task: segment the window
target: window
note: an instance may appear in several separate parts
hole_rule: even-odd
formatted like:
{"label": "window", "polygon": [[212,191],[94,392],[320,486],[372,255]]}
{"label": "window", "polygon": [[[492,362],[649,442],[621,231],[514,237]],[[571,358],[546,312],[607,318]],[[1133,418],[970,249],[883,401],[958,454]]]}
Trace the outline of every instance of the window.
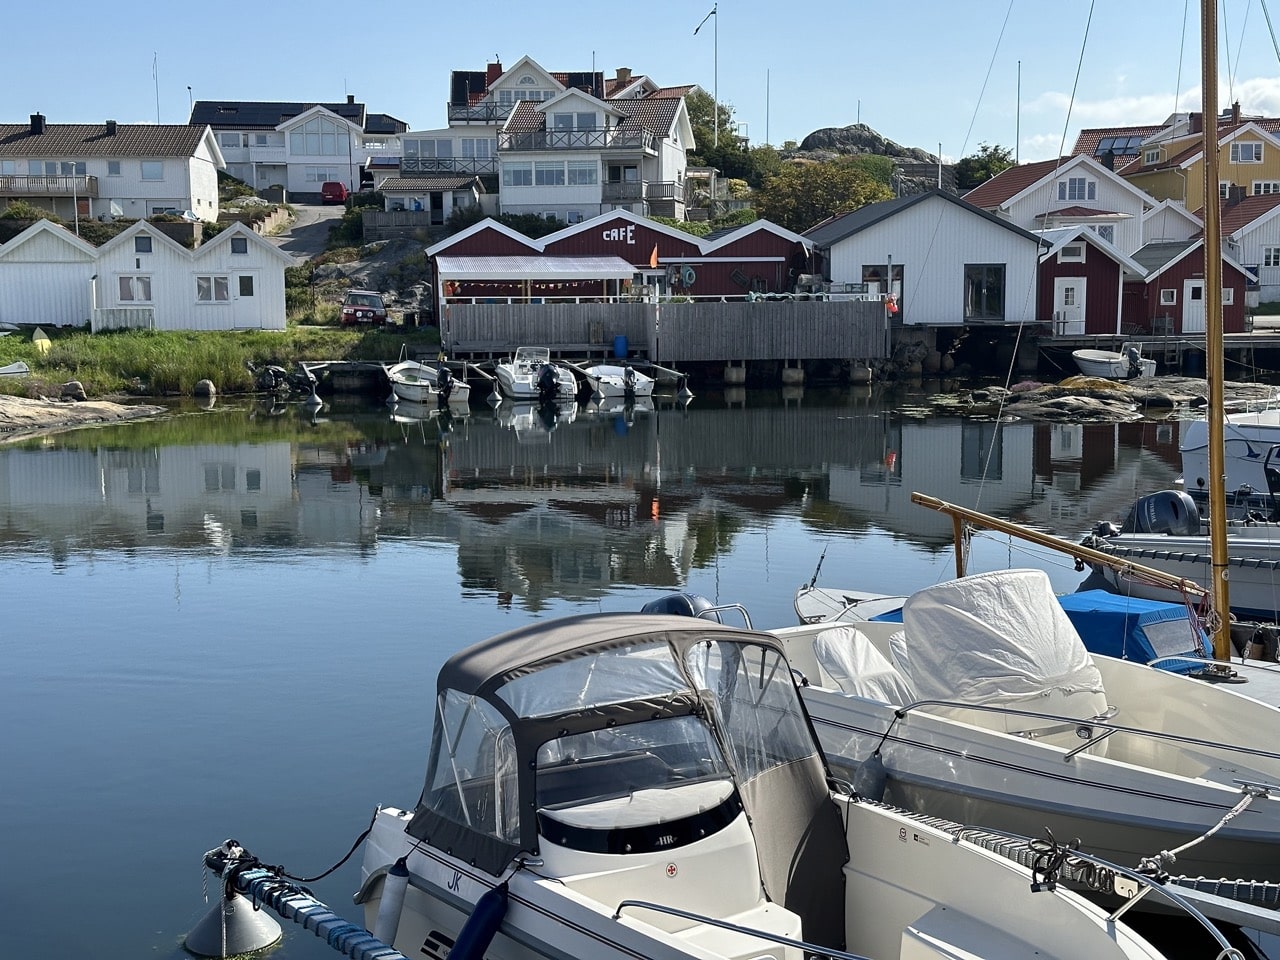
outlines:
{"label": "window", "polygon": [[1160,159],[1160,148],[1145,150],[1143,157],[1144,164],[1147,165],[1158,163]]}
{"label": "window", "polygon": [[583,215],[581,211],[570,210],[566,213],[565,222],[569,224],[575,224],[583,222]]}
{"label": "window", "polygon": [[62,162],[59,166],[59,174],[65,176],[84,176],[87,172],[87,168],[85,162]]}
{"label": "window", "polygon": [[597,120],[597,115],[593,112],[581,112],[576,114],[576,128],[579,130],[594,130],[598,127]]}
{"label": "window", "polygon": [[964,316],[966,320],[1004,320],[1004,294],[1005,266],[1001,264],[967,264],[964,268]]}
{"label": "window", "polygon": [[265,147],[269,145],[269,135],[265,133],[256,133],[254,136],[254,146]]}
{"label": "window", "polygon": [[1234,301],[1234,288],[1228,287],[1222,289],[1221,305],[1226,306],[1233,305]]}
{"label": "window", "polygon": [[0,175],[14,175],[17,171],[16,161],[10,160],[0,160]]}
{"label": "window", "polygon": [[402,147],[405,157],[426,158],[453,158],[453,139],[433,139],[411,139],[403,141]]}
{"label": "window", "polygon": [[163,173],[164,161],[152,160],[143,160],[141,163],[141,179],[145,181],[158,181],[164,179]]}
{"label": "window", "polygon": [[107,163],[107,170],[108,176],[121,176],[121,162],[118,160],[109,160]]}
{"label": "window", "polygon": [[233,237],[230,241],[230,249],[232,254],[237,254],[244,255],[248,253],[247,241],[247,237]]}
{"label": "window", "polygon": [[613,183],[618,183],[625,182],[630,183],[639,182],[639,168],[636,166],[610,165],[608,168],[608,182]]}
{"label": "window", "polygon": [[1078,305],[1077,288],[1074,286],[1064,286],[1062,289],[1062,305],[1065,307],[1073,307]]}
{"label": "window", "polygon": [[144,253],[148,254],[153,252],[153,238],[148,235],[139,235],[134,237],[134,243],[135,253]]}
{"label": "window", "polygon": [[1085,244],[1080,243],[1064,245],[1060,250],[1058,260],[1060,263],[1069,262],[1085,262]]}
{"label": "window", "polygon": [[220,146],[230,148],[239,148],[241,144],[241,135],[237,132],[222,132],[219,136],[219,140]]}
{"label": "window", "polygon": [[343,177],[340,170],[336,167],[332,168],[317,166],[305,166],[304,171],[305,181],[309,183],[322,183],[330,181],[342,181]]}
{"label": "window", "polygon": [[1058,187],[1058,199],[1068,201],[1091,201],[1096,199],[1097,182],[1083,177],[1071,177],[1059,182]]}
{"label": "window", "polygon": [[1000,425],[987,422],[966,420],[962,423],[961,440],[961,479],[973,481],[1002,480],[1003,439]]}
{"label": "window", "polygon": [[317,116],[312,118],[290,132],[290,153],[300,156],[318,156],[335,155],[339,153],[339,146],[345,152],[349,147],[349,136],[344,126],[326,117]]}
{"label": "window", "polygon": [[531,162],[519,162],[515,163],[508,163],[503,165],[503,186],[531,186],[533,182],[533,171]]}
{"label": "window", "polygon": [[1280,267],[1280,246],[1268,246],[1263,248],[1263,267]]}
{"label": "window", "polygon": [[1252,195],[1257,195],[1280,194],[1280,181],[1253,181],[1252,186]]}
{"label": "window", "polygon": [[594,161],[568,161],[568,185],[595,185],[598,180],[598,164]]}
{"label": "window", "polygon": [[1263,158],[1262,153],[1262,143],[1258,141],[1236,141],[1231,144],[1230,155],[1230,163],[1261,163]]}
{"label": "window", "polygon": [[196,292],[197,302],[229,302],[229,285],[227,276],[196,276]]}
{"label": "window", "polygon": [[147,276],[134,276],[127,275],[118,277],[119,285],[119,301],[124,302],[150,302],[152,298],[151,289],[151,278]]}
{"label": "window", "polygon": [[1230,192],[1233,185],[1230,181],[1219,181],[1219,198],[1225,200],[1230,198]]}
{"label": "window", "polygon": [[462,138],[461,143],[461,153],[463,157],[485,159],[491,158],[496,155],[496,140],[485,138]]}
{"label": "window", "polygon": [[1177,291],[1173,288],[1163,288],[1160,290],[1159,301],[1161,306],[1169,306],[1176,305],[1177,301]]}
{"label": "window", "polygon": [[552,126],[554,131],[572,131],[574,128],[574,114],[570,113],[556,113],[552,115]]}
{"label": "window", "polygon": [[565,186],[565,163],[560,161],[537,161],[534,166],[535,178],[535,183],[540,186]]}
{"label": "window", "polygon": [[54,161],[29,160],[28,163],[28,174],[34,176],[56,176],[58,172],[58,164]]}
{"label": "window", "polygon": [[1097,225],[1090,227],[1098,236],[1110,243],[1114,243],[1115,230],[1114,225],[1104,224],[1106,225]]}
{"label": "window", "polygon": [[241,297],[250,297],[254,296],[254,279],[252,275],[240,275],[238,278],[238,295]]}

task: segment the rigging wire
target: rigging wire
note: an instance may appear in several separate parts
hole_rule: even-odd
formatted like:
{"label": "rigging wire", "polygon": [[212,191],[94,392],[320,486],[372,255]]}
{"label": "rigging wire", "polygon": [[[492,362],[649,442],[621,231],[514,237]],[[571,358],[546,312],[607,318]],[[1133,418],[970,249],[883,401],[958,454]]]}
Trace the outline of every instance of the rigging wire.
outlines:
{"label": "rigging wire", "polygon": [[[1226,62],[1228,87],[1228,104],[1232,99],[1233,93],[1234,70],[1232,66],[1229,38],[1229,27],[1226,19],[1227,13],[1227,0],[1220,0],[1220,9],[1221,33],[1224,40],[1222,46]],[[1238,68],[1239,56],[1239,51],[1237,51],[1236,65]],[[1204,121],[1209,122],[1207,116]]]}
{"label": "rigging wire", "polygon": [[1085,26],[1084,36],[1082,40],[1080,54],[1067,111],[1059,152],[1060,158],[1065,147],[1065,141],[1070,122],[1071,113],[1077,93],[1079,80],[1082,69],[1084,55],[1088,40],[1096,0],[1091,0]]}
{"label": "rigging wire", "polygon": [[1012,10],[1014,0],[1010,0],[996,42],[972,116],[961,147],[962,157],[967,148],[976,120],[999,50]]}
{"label": "rigging wire", "polygon": [[1278,61],[1280,61],[1280,43],[1277,43],[1276,33],[1272,22],[1266,0],[1261,0],[1261,4],[1274,50]]}
{"label": "rigging wire", "polygon": [[1175,83],[1175,93],[1173,115],[1177,115],[1182,73],[1185,54],[1185,47],[1190,0],[1184,0],[1184,10],[1178,64],[1177,77]]}
{"label": "rigging wire", "polygon": [[[1247,32],[1247,24],[1252,5],[1252,0],[1250,0],[1246,5],[1240,29],[1240,38],[1237,45],[1235,70],[1230,75],[1230,81],[1229,90],[1233,90],[1236,77],[1235,75],[1240,68],[1245,37]],[[1232,95],[1229,100],[1234,103],[1234,95]]]}

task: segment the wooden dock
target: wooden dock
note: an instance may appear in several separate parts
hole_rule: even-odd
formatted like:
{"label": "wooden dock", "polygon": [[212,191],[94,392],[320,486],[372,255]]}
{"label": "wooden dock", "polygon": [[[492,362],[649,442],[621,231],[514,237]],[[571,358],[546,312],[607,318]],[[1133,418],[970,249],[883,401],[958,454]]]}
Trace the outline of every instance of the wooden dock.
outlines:
{"label": "wooden dock", "polygon": [[[1203,376],[1205,371],[1204,358],[1206,343],[1204,334],[1107,334],[1103,335],[1055,335],[1040,341],[1041,353],[1052,355],[1059,363],[1072,364],[1070,353],[1078,349],[1095,349],[1119,351],[1126,342],[1140,345],[1143,356],[1157,360],[1160,373],[1183,372],[1189,375]],[[1243,377],[1242,371],[1271,370],[1280,369],[1280,317],[1257,318],[1252,329],[1247,332],[1225,334],[1223,346],[1227,379]]]}

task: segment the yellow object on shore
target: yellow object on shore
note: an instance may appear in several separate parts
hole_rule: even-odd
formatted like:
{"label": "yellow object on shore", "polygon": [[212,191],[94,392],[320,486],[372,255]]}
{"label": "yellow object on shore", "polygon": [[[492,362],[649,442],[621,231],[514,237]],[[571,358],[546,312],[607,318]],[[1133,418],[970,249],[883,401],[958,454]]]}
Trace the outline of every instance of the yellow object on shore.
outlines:
{"label": "yellow object on shore", "polygon": [[32,342],[35,349],[43,355],[48,353],[51,348],[51,341],[48,335],[41,328],[37,327],[32,336]]}

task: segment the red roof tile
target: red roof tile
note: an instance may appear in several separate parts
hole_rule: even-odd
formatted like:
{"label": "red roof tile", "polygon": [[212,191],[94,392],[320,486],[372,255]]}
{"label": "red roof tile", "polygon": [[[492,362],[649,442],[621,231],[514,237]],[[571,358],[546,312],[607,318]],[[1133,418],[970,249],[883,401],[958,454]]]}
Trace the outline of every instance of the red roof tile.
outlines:
{"label": "red roof tile", "polygon": [[[1266,194],[1246,197],[1232,204],[1224,200],[1220,202],[1220,224],[1222,236],[1227,236],[1252,223],[1280,205],[1280,194]],[[1194,214],[1203,222],[1204,210],[1202,208]]]}
{"label": "red roof tile", "polygon": [[970,191],[964,195],[965,201],[984,209],[993,209],[1020,192],[1053,172],[1072,158],[1060,158],[1024,164],[1009,168]]}

